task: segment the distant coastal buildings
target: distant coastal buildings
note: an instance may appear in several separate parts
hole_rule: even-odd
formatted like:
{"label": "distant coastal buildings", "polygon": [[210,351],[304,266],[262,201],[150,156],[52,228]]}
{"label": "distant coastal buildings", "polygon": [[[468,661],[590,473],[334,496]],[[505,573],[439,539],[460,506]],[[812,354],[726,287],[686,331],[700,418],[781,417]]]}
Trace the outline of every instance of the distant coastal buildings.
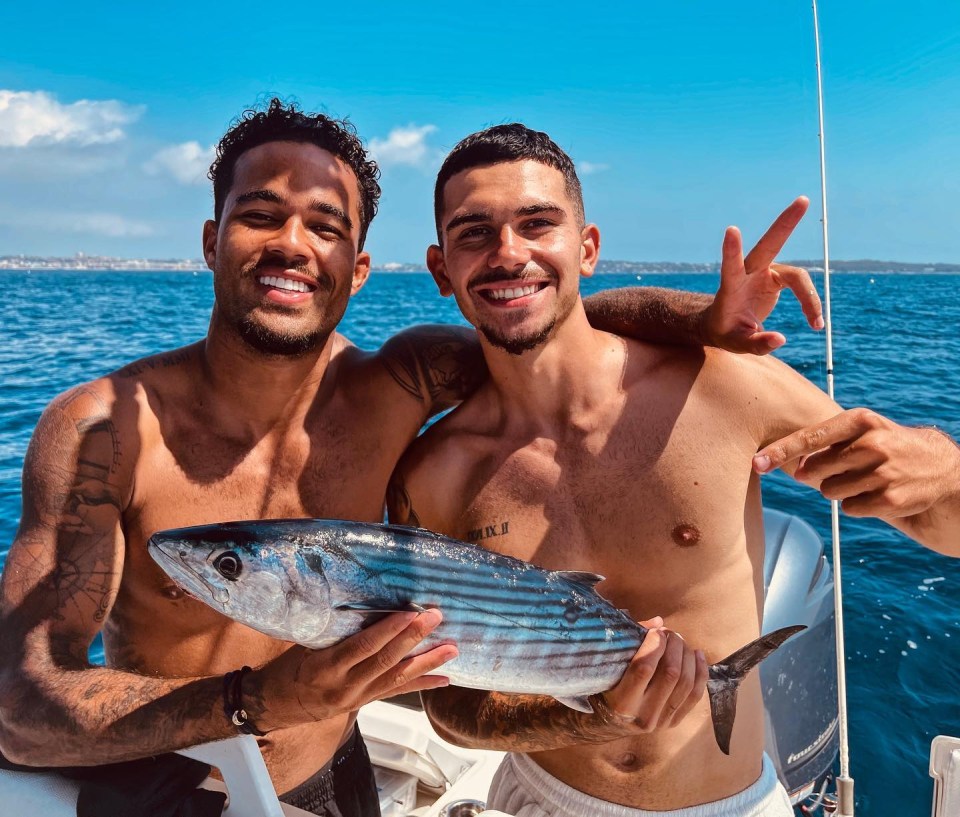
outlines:
{"label": "distant coastal buildings", "polygon": [[[126,271],[171,271],[194,272],[207,270],[203,259],[127,259],[78,253],[70,257],[49,257],[21,255],[0,256],[0,270],[36,271],[51,270]],[[623,261],[619,260],[600,260],[596,270],[598,274],[632,274],[719,273],[719,263]],[[946,263],[901,262],[866,259],[831,261],[832,272],[899,273],[960,273],[960,264]],[[390,262],[372,267],[374,271],[384,273],[426,272],[422,264]],[[822,260],[808,260],[786,261],[816,273],[823,271]]]}
{"label": "distant coastal buildings", "polygon": [[90,255],[78,253],[71,257],[47,257],[20,255],[0,256],[0,270],[29,270],[33,271],[48,270],[131,271],[194,271],[207,269],[205,262],[200,259],[129,259]]}

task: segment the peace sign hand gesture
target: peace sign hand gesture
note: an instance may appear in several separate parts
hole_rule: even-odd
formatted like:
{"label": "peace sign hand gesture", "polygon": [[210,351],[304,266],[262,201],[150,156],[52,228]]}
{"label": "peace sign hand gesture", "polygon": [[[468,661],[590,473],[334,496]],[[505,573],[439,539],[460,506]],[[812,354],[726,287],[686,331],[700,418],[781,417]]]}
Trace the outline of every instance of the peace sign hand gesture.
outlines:
{"label": "peace sign hand gesture", "polygon": [[797,298],[810,326],[815,329],[823,329],[822,306],[809,273],[801,268],[773,262],[808,208],[809,200],[801,195],[782,212],[748,255],[743,257],[741,232],[735,227],[728,227],[724,236],[720,286],[713,303],[704,314],[704,334],[708,343],[733,352],[763,355],[783,345],[787,340],[781,333],[763,330],[763,321],[772,313],[782,289],[790,289]]}

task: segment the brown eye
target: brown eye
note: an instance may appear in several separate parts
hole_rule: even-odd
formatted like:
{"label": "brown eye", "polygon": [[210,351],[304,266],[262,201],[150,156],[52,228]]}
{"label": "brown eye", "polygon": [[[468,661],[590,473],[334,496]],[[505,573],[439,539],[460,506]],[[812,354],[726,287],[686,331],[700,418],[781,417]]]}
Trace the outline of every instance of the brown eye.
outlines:
{"label": "brown eye", "polygon": [[216,558],[213,565],[218,572],[225,578],[231,581],[236,581],[242,572],[242,563],[240,558],[234,551],[227,551]]}

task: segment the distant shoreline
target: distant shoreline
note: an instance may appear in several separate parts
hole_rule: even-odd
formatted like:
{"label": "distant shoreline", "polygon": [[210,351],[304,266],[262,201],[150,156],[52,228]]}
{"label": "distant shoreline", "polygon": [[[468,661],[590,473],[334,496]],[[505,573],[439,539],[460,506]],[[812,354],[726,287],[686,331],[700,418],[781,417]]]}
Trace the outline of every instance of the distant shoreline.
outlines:
{"label": "distant shoreline", "polygon": [[[67,271],[96,272],[166,272],[205,273],[209,271],[200,259],[126,259],[90,256],[80,256],[69,258],[51,258],[24,256],[0,256],[0,271],[38,272]],[[900,262],[865,259],[846,261],[831,261],[831,273],[912,274],[960,273],[960,264],[944,263]],[[719,264],[712,263],[600,260],[595,274],[719,274]],[[372,271],[379,274],[404,273],[428,273],[421,264],[390,263],[373,267]],[[823,272],[822,261],[809,259],[783,262],[803,267],[816,274]]]}

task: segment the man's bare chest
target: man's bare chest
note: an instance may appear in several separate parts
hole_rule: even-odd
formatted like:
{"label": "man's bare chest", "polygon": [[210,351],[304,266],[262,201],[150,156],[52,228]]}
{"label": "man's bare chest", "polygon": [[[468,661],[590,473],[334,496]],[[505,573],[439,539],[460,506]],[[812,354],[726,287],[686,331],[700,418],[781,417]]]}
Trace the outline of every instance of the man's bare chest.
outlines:
{"label": "man's bare chest", "polygon": [[736,549],[745,550],[745,509],[758,498],[755,478],[750,475],[750,445],[729,437],[706,447],[699,436],[675,427],[668,433],[653,433],[644,439],[611,437],[606,445],[575,449],[521,448],[489,460],[471,476],[465,495],[471,497],[457,520],[455,536],[550,568],[588,570],[614,577],[641,564],[653,580],[673,581],[674,576],[707,569]]}
{"label": "man's bare chest", "polygon": [[161,528],[239,519],[298,517],[340,518],[380,521],[386,487],[398,453],[376,435],[342,423],[328,422],[321,428],[302,429],[272,438],[268,437],[242,444],[214,433],[191,434],[188,443],[168,445],[159,440],[141,453],[128,517],[134,528],[126,532],[140,539]]}

